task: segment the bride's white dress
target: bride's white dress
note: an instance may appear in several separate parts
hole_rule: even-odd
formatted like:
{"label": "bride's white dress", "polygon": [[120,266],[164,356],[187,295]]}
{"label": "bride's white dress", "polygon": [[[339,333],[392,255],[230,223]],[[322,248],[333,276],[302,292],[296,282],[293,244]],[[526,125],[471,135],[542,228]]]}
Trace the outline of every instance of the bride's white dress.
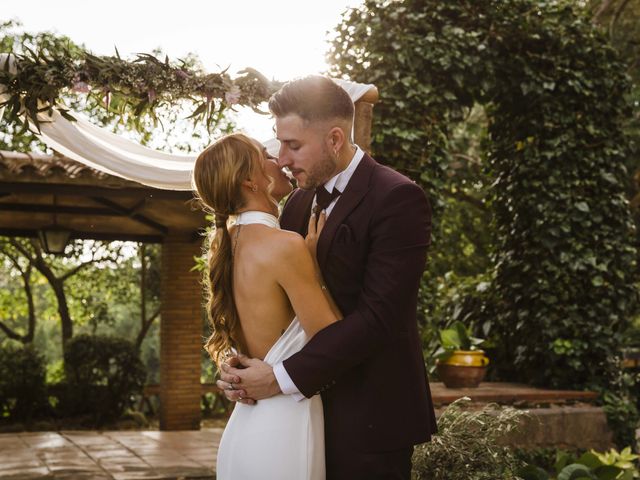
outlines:
{"label": "bride's white dress", "polygon": [[[216,474],[217,480],[325,480],[324,423],[321,397],[317,395],[297,402],[291,395],[279,395],[258,402],[254,406],[237,403],[222,436],[218,452]],[[265,356],[264,361],[272,365],[289,357],[300,350],[307,341],[307,336],[295,317],[289,326]],[[278,228],[276,218],[262,212],[244,212],[235,223],[261,223]]]}

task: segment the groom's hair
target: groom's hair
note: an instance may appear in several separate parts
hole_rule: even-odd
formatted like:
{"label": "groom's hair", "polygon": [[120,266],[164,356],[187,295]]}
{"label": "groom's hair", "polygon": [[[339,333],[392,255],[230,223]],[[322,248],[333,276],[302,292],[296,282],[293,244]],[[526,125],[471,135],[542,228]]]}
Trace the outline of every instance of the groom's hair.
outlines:
{"label": "groom's hair", "polygon": [[273,115],[279,118],[294,114],[298,115],[306,122],[323,121],[337,119],[346,120],[352,123],[354,114],[354,104],[347,92],[331,79],[318,75],[312,75],[288,82],[277,92],[270,97],[269,108]]}

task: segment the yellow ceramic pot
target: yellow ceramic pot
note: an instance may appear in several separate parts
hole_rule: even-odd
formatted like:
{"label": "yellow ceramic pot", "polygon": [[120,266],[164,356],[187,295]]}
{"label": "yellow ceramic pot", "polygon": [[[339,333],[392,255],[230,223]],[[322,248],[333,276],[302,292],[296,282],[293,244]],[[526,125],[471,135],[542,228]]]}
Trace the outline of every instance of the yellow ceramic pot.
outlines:
{"label": "yellow ceramic pot", "polygon": [[465,351],[467,350],[455,350],[451,356],[441,363],[449,365],[476,367],[485,367],[489,364],[489,360],[486,356],[484,350]]}
{"label": "yellow ceramic pot", "polygon": [[459,350],[453,352],[452,356],[443,361],[437,360],[436,365],[438,375],[447,388],[477,388],[485,376],[489,360],[482,350],[470,351],[465,351]]}

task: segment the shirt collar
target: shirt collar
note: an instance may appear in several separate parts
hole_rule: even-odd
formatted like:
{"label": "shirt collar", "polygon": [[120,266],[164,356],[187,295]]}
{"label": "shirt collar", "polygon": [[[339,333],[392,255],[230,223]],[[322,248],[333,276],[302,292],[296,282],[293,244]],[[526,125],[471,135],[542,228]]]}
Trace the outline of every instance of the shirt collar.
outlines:
{"label": "shirt collar", "polygon": [[343,192],[356,169],[363,157],[365,152],[357,145],[355,145],[356,151],[349,164],[345,169],[337,174],[325,183],[324,187],[328,192],[332,192],[336,187],[341,193]]}

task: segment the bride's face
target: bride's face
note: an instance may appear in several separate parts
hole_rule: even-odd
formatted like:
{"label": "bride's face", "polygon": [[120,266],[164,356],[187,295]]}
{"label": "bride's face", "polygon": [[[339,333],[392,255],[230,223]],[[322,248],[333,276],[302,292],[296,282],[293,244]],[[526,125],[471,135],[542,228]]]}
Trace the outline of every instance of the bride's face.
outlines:
{"label": "bride's face", "polygon": [[289,178],[279,166],[276,158],[268,153],[265,147],[257,141],[254,141],[262,153],[262,157],[261,161],[267,178],[268,186],[271,196],[278,202],[279,202],[294,189]]}

